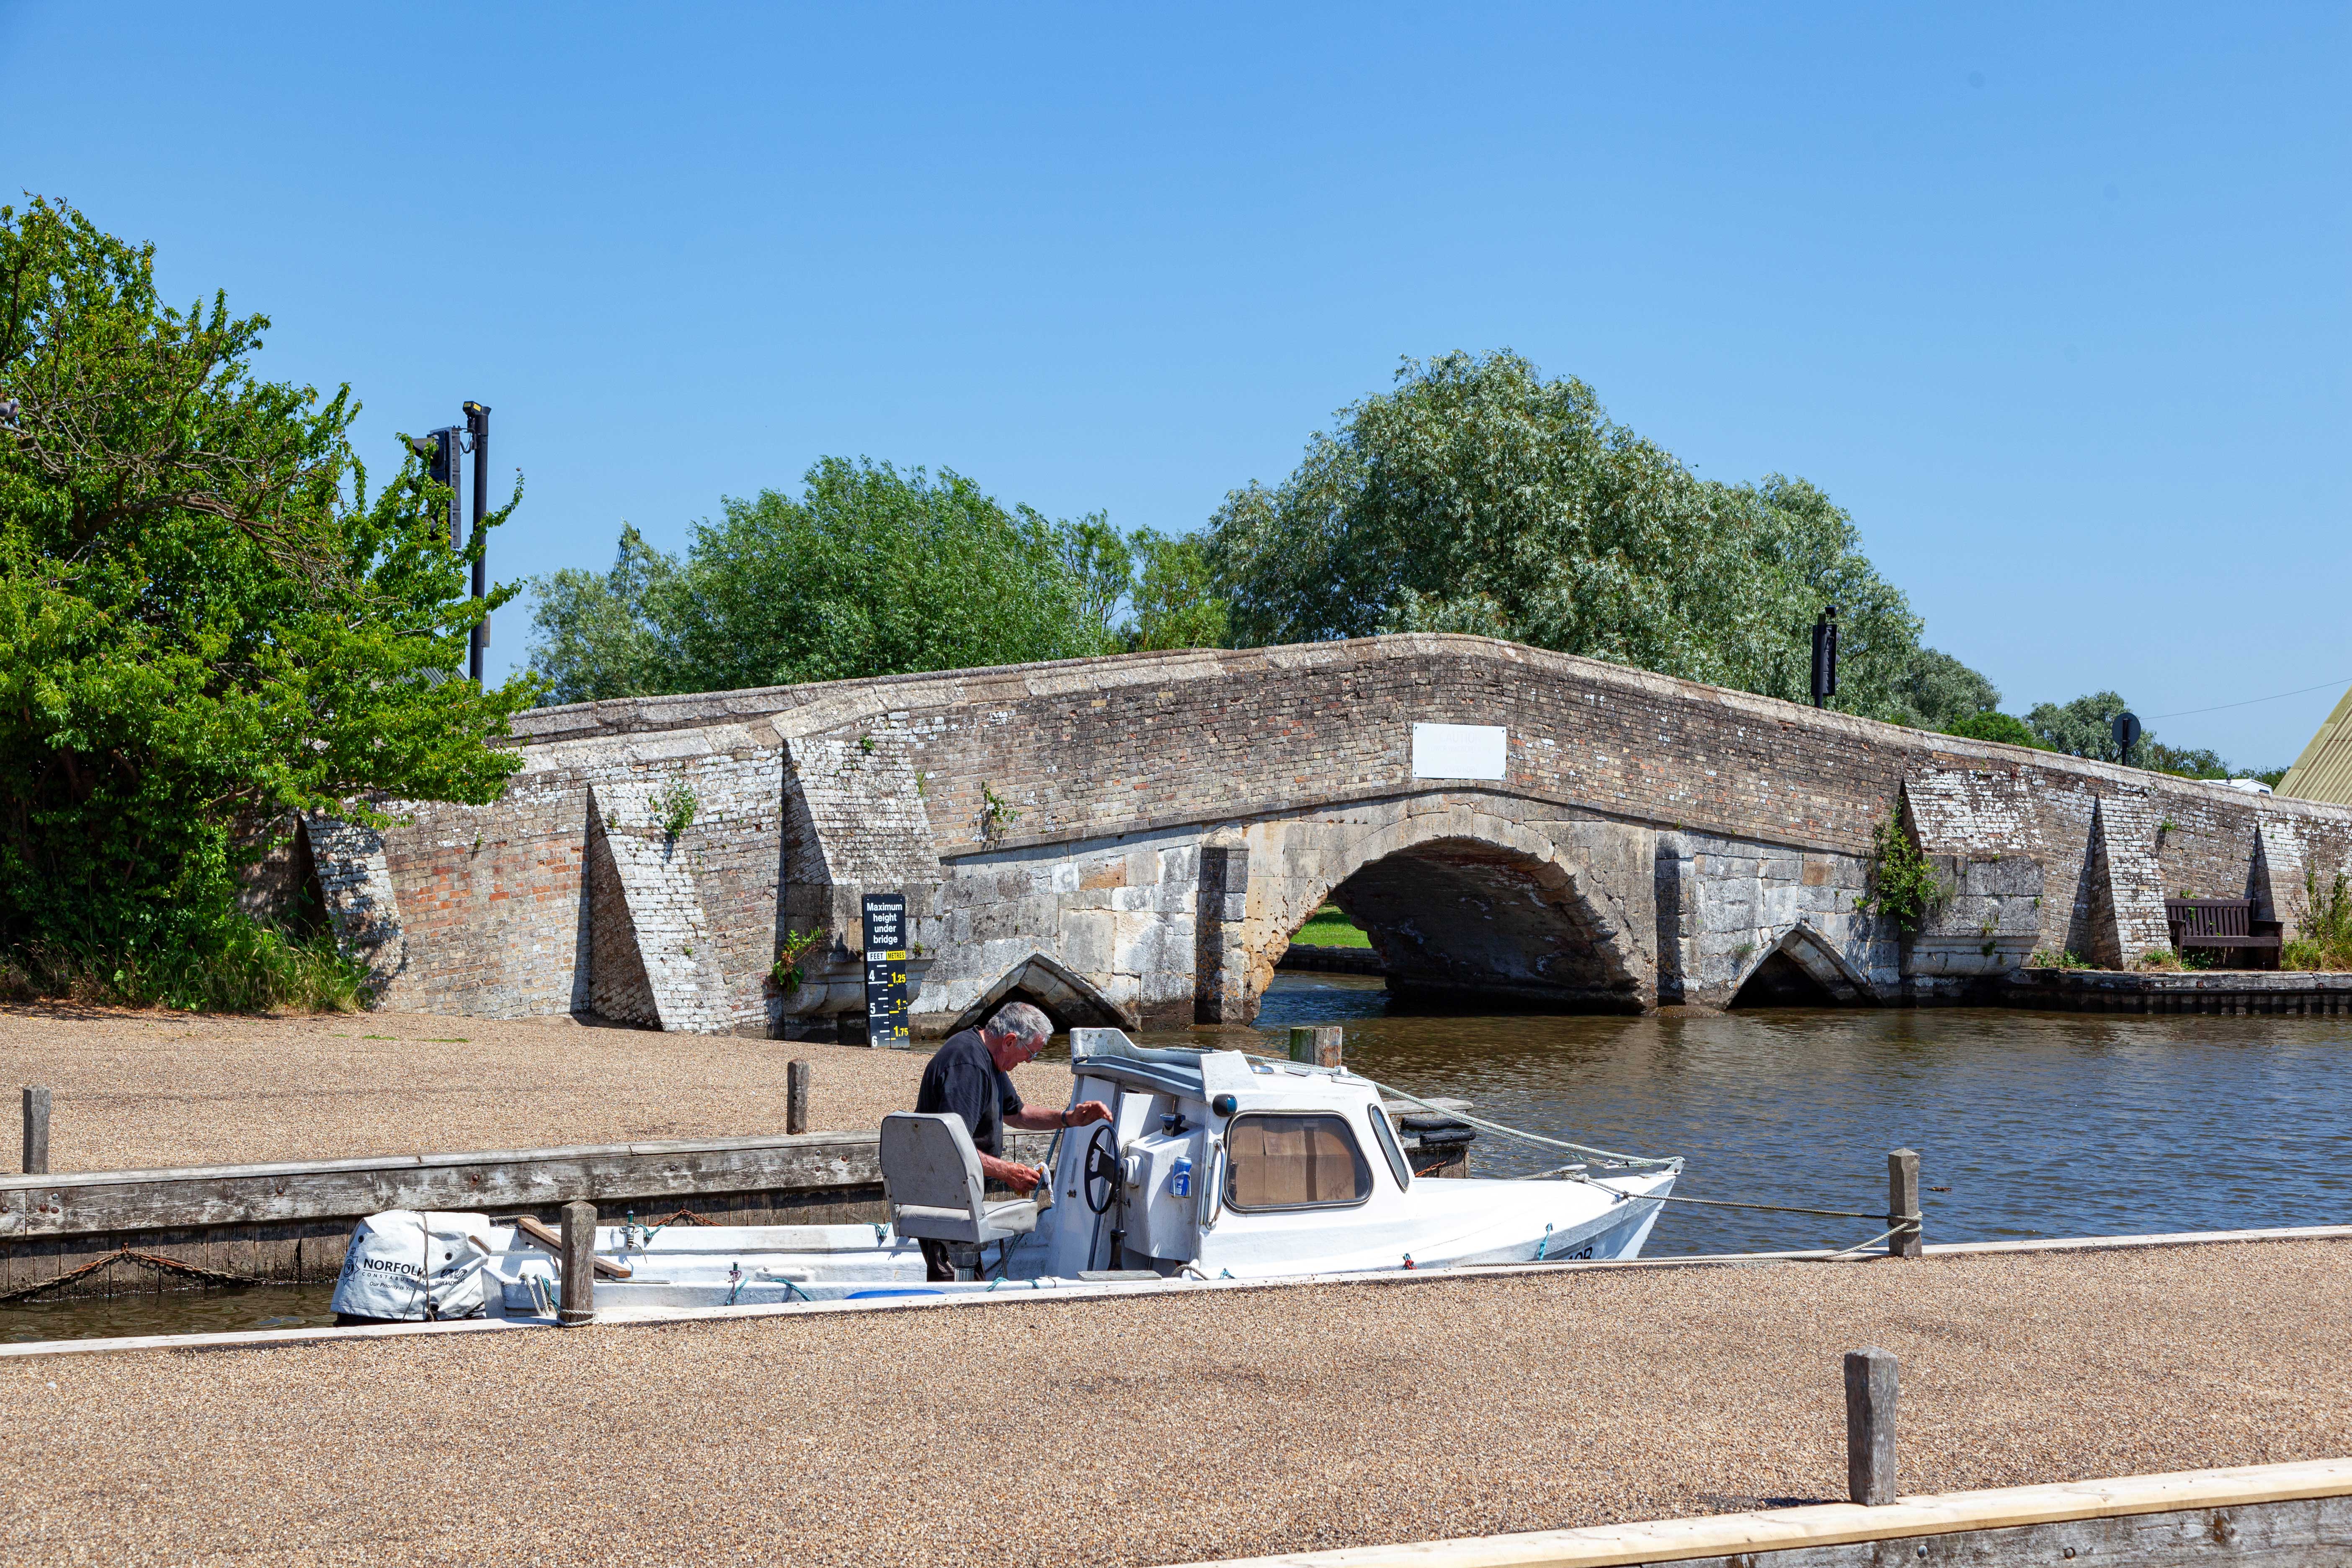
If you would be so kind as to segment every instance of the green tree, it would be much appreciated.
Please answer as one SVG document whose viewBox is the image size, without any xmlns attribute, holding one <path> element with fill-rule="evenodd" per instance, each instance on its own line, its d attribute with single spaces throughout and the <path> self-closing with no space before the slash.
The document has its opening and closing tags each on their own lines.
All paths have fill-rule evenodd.
<svg viewBox="0 0 2352 1568">
<path fill-rule="evenodd" d="M 2182 748 L 2158 742 L 2144 735 L 2135 749 L 2135 764 L 2150 770 L 2181 776 L 2204 779 L 2225 779 L 2233 775 L 2233 771 L 2217 752 L 2210 748 Z"/>
<path fill-rule="evenodd" d="M 1229 630 L 1228 606 L 1216 594 L 1205 546 L 1196 536 L 1170 538 L 1146 528 L 1129 536 L 1134 553 L 1143 565 L 1130 591 L 1131 616 L 1121 636 L 1129 647 L 1145 651 L 1223 646 Z"/>
<path fill-rule="evenodd" d="M 2063 704 L 2040 703 L 2026 713 L 2024 721 L 2042 748 L 2070 755 L 2108 762 L 2119 761 L 2112 732 L 2113 720 L 2128 706 L 2114 690 L 2086 694 Z M 2139 750 L 2144 752 L 2153 735 L 2144 735 Z"/>
<path fill-rule="evenodd" d="M 1941 726 L 1942 732 L 1966 738 L 2002 742 L 2040 749 L 2047 749 L 2024 721 L 2009 713 L 1986 710 L 1956 718 Z"/>
<path fill-rule="evenodd" d="M 1952 728 L 1955 724 L 1999 709 L 2002 695 L 1983 675 L 1949 655 L 1923 647 L 1914 654 L 1898 689 L 1902 699 L 1921 726 L 1953 733 L 1968 732 Z"/>
<path fill-rule="evenodd" d="M 1099 574 L 1114 574 L 1123 588 L 1125 564 L 1099 517 L 1057 527 L 1026 506 L 1007 510 L 962 476 L 827 457 L 810 468 L 798 499 L 768 489 L 751 500 L 725 499 L 721 519 L 697 524 L 683 562 L 650 549 L 628 529 L 614 572 L 603 578 L 573 570 L 539 580 L 530 663 L 559 700 L 735 689 L 1042 660 L 1101 653 L 1112 646 Z"/>
<path fill-rule="evenodd" d="M 1130 542 L 1108 523 L 1107 514 L 1099 511 L 1056 527 L 1057 550 L 1064 566 L 1078 586 L 1078 616 L 1094 638 L 1107 647 L 1118 639 L 1118 613 L 1131 589 L 1135 557 Z"/>
<path fill-rule="evenodd" d="M 1525 358 L 1500 352 L 1402 363 L 1393 390 L 1340 410 L 1337 433 L 1313 436 L 1299 468 L 1274 489 L 1255 483 L 1231 493 L 1213 517 L 1206 551 L 1236 639 L 1247 643 L 1319 640 L 1409 629 L 1480 633 L 1801 701 L 1809 695 L 1810 626 L 1822 605 L 1837 605 L 1841 622 L 1841 709 L 1916 723 L 1904 688 L 1918 649 L 1919 621 L 1861 552 L 1852 519 L 1809 482 L 1778 477 L 1742 486 L 1699 479 L 1663 449 L 1606 419 L 1591 388 L 1572 378 L 1547 380 Z"/>
<path fill-rule="evenodd" d="M 381 824 L 373 796 L 487 802 L 499 793 L 515 758 L 492 745 L 530 695 L 525 679 L 488 690 L 457 678 L 473 626 L 513 590 L 470 602 L 466 582 L 488 530 L 454 552 L 442 528 L 447 491 L 426 482 L 411 453 L 394 483 L 373 497 L 347 432 L 358 410 L 346 387 L 323 401 L 310 389 L 259 380 L 249 370 L 268 320 L 231 317 L 223 296 L 179 311 L 157 295 L 151 250 L 104 235 L 70 206 L 37 198 L 21 211 L 0 206 L 0 407 L 14 407 L 0 434 L 0 952 L 44 975 L 98 974 L 100 991 L 137 1000 L 268 1002 L 268 984 L 239 979 L 278 950 L 236 910 L 240 875 L 295 813 L 323 812 Z"/>
<path fill-rule="evenodd" d="M 546 700 L 557 703 L 590 701 L 663 690 L 676 653 L 655 626 L 654 604 L 669 587 L 676 563 L 646 544 L 635 527 L 624 523 L 613 570 L 604 574 L 567 568 L 536 580 L 535 641 L 531 663 L 544 682 Z"/>
<path fill-rule="evenodd" d="M 2063 704 L 2043 703 L 2031 710 L 2024 719 L 2037 746 L 2097 761 L 2120 762 L 2111 728 L 2116 716 L 2128 708 L 2123 698 L 2113 690 L 2086 694 Z M 2133 749 L 2130 764 L 2151 771 L 2200 779 L 2223 779 L 2239 775 L 2219 752 L 2210 748 L 2176 747 L 2158 741 L 2154 731 L 2145 730 Z M 2253 774 L 2275 784 L 2275 777 Z"/>
</svg>

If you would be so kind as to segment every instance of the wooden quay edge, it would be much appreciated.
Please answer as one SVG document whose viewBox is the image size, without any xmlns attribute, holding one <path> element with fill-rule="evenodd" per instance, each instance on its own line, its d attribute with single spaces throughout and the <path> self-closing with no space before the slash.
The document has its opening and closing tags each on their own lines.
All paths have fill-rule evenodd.
<svg viewBox="0 0 2352 1568">
<path fill-rule="evenodd" d="M 2299 1501 L 2352 1495 L 2352 1458 L 2326 1459 L 1909 1497 L 1874 1507 L 1839 1503 L 1615 1525 L 1221 1560 L 1189 1568 L 1606 1568 L 2176 1511 Z"/>
<path fill-rule="evenodd" d="M 1073 1284 L 1045 1292 L 1019 1288 L 948 1295 L 720 1307 L 645 1307 L 599 1311 L 593 1327 L 610 1329 L 883 1312 L 921 1312 L 1175 1294 L 1255 1291 L 1307 1287 L 1434 1287 L 1453 1281 L 1592 1272 L 1644 1272 L 1676 1268 L 1789 1265 L 1828 1261 L 1835 1255 L 1821 1252 L 1783 1252 L 1628 1260 L 1475 1266 L 1440 1269 L 1207 1279 L 1183 1279 Z M 0 1361 L 61 1355 L 275 1348 L 322 1342 L 394 1339 L 457 1332 L 556 1327 L 551 1320 L 487 1318 L 461 1321 L 58 1340 L 0 1344 Z M 2221 1232 L 2172 1233 L 2148 1237 L 2105 1237 L 1928 1247 L 1929 1260 L 1940 1254 L 2029 1254 L 2163 1247 L 2352 1239 L 2352 1225 Z M 1885 1260 L 1881 1253 L 1853 1256 L 1844 1260 L 1858 1263 Z"/>
</svg>

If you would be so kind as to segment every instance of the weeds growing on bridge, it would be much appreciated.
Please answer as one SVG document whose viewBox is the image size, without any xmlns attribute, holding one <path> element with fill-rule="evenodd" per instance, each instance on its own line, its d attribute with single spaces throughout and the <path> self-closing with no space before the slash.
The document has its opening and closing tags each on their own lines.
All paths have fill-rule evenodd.
<svg viewBox="0 0 2352 1568">
<path fill-rule="evenodd" d="M 685 832 L 696 819 L 700 805 L 698 796 L 691 784 L 681 779 L 672 783 L 665 791 L 651 797 L 648 805 L 667 839 L 674 840 Z"/>
<path fill-rule="evenodd" d="M 2330 887 L 2323 891 L 2315 870 L 2305 869 L 2305 901 L 2296 938 L 2284 943 L 2281 956 L 2281 968 L 2307 971 L 2352 971 L 2352 888 L 2344 873 L 2336 873 Z"/>
<path fill-rule="evenodd" d="M 1855 901 L 1858 909 L 1894 918 L 1906 932 L 1916 932 L 1948 893 L 1939 875 L 1903 827 L 1898 805 L 1874 827 L 1865 894 Z"/>
<path fill-rule="evenodd" d="M 797 927 L 790 929 L 779 944 L 779 952 L 768 977 L 778 992 L 788 994 L 797 991 L 805 978 L 800 964 L 801 958 L 818 942 L 824 932 L 819 930 L 801 931 Z"/>
<path fill-rule="evenodd" d="M 983 839 L 992 840 L 1002 837 L 1008 826 L 1024 814 L 993 790 L 992 784 L 984 781 L 982 787 L 982 805 L 981 818 Z"/>
</svg>

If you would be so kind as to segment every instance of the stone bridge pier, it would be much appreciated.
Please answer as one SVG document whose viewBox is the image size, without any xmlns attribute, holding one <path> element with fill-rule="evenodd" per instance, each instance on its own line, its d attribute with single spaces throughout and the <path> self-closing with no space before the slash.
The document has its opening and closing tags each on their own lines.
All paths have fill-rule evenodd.
<svg viewBox="0 0 2352 1568">
<path fill-rule="evenodd" d="M 1787 1002 L 1861 1005 L 1948 999 L 2044 950 L 2122 963 L 2168 942 L 2160 900 L 2171 888 L 2255 897 L 2260 919 L 2292 919 L 2307 869 L 2327 878 L 2352 852 L 2352 811 L 1878 723 L 1486 639 L 1419 635 L 1292 647 L 1181 652 L 540 710 L 516 721 L 520 766 L 501 800 L 481 808 L 388 802 L 400 822 L 383 834 L 313 820 L 256 883 L 260 900 L 307 889 L 351 949 L 370 959 L 383 1005 L 470 1016 L 597 1015 L 670 1029 L 813 1037 L 861 1016 L 860 896 L 903 892 L 911 913 L 918 1032 L 950 1030 L 1018 995 L 1062 1022 L 1150 1028 L 1248 1022 L 1294 932 L 1327 901 L 1365 928 L 1397 994 L 1600 1012 Z M 1868 908 L 1875 836 L 1889 823 L 1934 868 L 1942 895 L 1921 928 L 1906 931 Z"/>
</svg>

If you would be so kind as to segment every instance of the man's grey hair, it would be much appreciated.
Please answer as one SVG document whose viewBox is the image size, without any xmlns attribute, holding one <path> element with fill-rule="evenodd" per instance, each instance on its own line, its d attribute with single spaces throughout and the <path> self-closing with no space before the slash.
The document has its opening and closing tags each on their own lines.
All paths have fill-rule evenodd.
<svg viewBox="0 0 2352 1568">
<path fill-rule="evenodd" d="M 1013 1002 L 999 1009 L 985 1026 L 988 1032 L 1012 1035 L 1024 1042 L 1043 1042 L 1052 1035 L 1053 1026 L 1049 1017 L 1037 1007 L 1025 1002 Z"/>
</svg>

